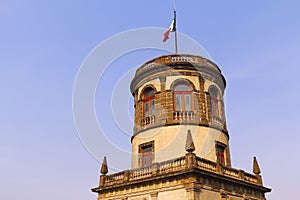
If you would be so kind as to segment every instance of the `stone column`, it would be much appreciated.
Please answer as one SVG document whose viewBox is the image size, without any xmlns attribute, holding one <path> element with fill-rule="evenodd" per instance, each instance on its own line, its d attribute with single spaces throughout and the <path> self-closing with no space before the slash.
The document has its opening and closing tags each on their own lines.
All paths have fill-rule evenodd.
<svg viewBox="0 0 300 200">
<path fill-rule="evenodd" d="M 199 75 L 199 89 L 200 87 L 198 103 L 199 103 L 199 116 L 200 124 L 207 125 L 208 125 L 207 112 L 207 107 L 208 109 L 206 102 L 206 95 L 204 89 L 204 85 L 205 81 L 201 75 Z"/>
<path fill-rule="evenodd" d="M 200 194 L 201 188 L 200 184 L 194 183 L 189 183 L 191 184 L 186 184 L 185 187 L 187 194 L 187 200 L 200 200 Z"/>
<path fill-rule="evenodd" d="M 196 167 L 196 155 L 194 153 L 190 152 L 189 152 L 185 154 L 185 158 L 186 166 L 187 168 L 191 168 Z"/>
<path fill-rule="evenodd" d="M 206 116 L 207 123 L 208 125 L 211 121 L 211 115 L 210 100 L 210 96 L 208 92 L 206 92 L 204 93 L 205 105 L 205 109 L 206 113 L 205 117 Z"/>
<path fill-rule="evenodd" d="M 156 119 L 160 120 L 157 122 L 161 125 L 165 125 L 167 121 L 167 112 L 166 95 L 166 77 L 164 76 L 160 76 L 159 78 L 160 82 L 161 90 L 159 95 L 158 96 L 159 98 L 157 103 L 158 103 L 160 107 L 157 109 L 159 109 L 158 118 Z"/>
</svg>

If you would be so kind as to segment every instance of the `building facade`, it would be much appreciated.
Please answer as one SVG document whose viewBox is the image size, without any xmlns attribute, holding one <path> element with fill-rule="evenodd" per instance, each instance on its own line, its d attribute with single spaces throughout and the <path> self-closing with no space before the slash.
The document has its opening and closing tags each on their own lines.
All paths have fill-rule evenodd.
<svg viewBox="0 0 300 200">
<path fill-rule="evenodd" d="M 200 56 L 177 54 L 158 57 L 147 62 L 137 69 L 135 76 L 131 83 L 130 89 L 134 99 L 135 114 L 133 135 L 131 140 L 132 144 L 132 169 L 113 174 L 107 175 L 108 171 L 106 157 L 102 165 L 99 186 L 91 191 L 98 193 L 98 200 L 165 200 L 169 199 L 206 200 L 261 200 L 265 199 L 265 193 L 272 191 L 263 185 L 258 164 L 255 157 L 253 163 L 253 174 L 231 167 L 231 163 L 229 143 L 229 135 L 227 130 L 223 98 L 226 82 L 218 66 L 209 60 Z"/>
</svg>

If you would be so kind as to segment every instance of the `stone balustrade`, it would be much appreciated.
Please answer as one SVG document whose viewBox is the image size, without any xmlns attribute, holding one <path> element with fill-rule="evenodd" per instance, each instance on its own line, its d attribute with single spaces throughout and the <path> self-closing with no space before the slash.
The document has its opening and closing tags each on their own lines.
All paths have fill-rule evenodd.
<svg viewBox="0 0 300 200">
<path fill-rule="evenodd" d="M 148 116 L 142 119 L 141 120 L 141 126 L 144 126 L 155 123 L 155 116 L 153 115 L 149 116 Z"/>
<path fill-rule="evenodd" d="M 239 178 L 239 170 L 229 167 L 224 166 L 223 169 L 224 176 L 225 175 L 233 177 L 238 178 Z"/>
<path fill-rule="evenodd" d="M 196 157 L 196 161 L 197 167 L 199 167 L 201 169 L 209 171 L 215 172 L 217 171 L 216 167 L 217 165 L 216 163 L 209 160 L 204 159 L 202 158 Z"/>
<path fill-rule="evenodd" d="M 154 163 L 150 166 L 128 170 L 123 171 L 118 173 L 107 175 L 101 175 L 103 180 L 100 184 L 100 188 L 104 188 L 109 186 L 121 184 L 126 184 L 131 181 L 142 180 L 142 179 L 154 177 L 158 175 L 161 176 L 170 173 L 184 172 L 186 170 L 192 169 L 196 169 L 206 171 L 211 173 L 220 174 L 224 175 L 233 179 L 238 179 L 249 183 L 258 185 L 262 185 L 261 178 L 260 176 L 248 173 L 244 171 L 221 165 L 221 164 L 202 158 L 198 157 L 193 153 L 188 153 L 184 156 L 173 160 L 164 161 L 159 163 Z"/>
<path fill-rule="evenodd" d="M 175 111 L 173 114 L 174 120 L 185 121 L 192 121 L 194 118 L 194 111 Z"/>
<path fill-rule="evenodd" d="M 173 54 L 171 55 L 167 55 L 159 57 L 149 61 L 144 64 L 138 69 L 137 69 L 136 73 L 137 77 L 141 72 L 146 70 L 150 70 L 153 68 L 157 68 L 157 66 L 166 65 L 166 66 L 173 63 L 181 63 L 186 62 L 197 65 L 210 67 L 211 68 L 216 71 L 220 72 L 220 70 L 216 64 L 215 64 L 211 61 L 205 58 L 198 56 L 186 54 L 182 54 L 178 55 L 177 54 Z"/>
<path fill-rule="evenodd" d="M 223 125 L 224 123 L 222 119 L 218 117 L 214 116 L 211 116 L 211 123 L 215 125 Z"/>
</svg>

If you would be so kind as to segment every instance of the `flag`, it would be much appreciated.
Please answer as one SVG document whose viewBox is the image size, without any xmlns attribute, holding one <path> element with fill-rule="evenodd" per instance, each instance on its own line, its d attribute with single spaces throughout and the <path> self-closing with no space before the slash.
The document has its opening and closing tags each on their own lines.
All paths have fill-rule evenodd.
<svg viewBox="0 0 300 200">
<path fill-rule="evenodd" d="M 166 42 L 169 38 L 170 31 L 171 32 L 175 32 L 176 30 L 176 15 L 174 15 L 174 18 L 170 26 L 167 31 L 163 34 L 164 38 L 163 37 L 163 42 Z"/>
</svg>

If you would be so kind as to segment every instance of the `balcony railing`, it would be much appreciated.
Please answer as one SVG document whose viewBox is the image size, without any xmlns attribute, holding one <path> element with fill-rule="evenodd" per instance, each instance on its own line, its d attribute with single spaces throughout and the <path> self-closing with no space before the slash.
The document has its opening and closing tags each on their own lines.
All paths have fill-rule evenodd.
<svg viewBox="0 0 300 200">
<path fill-rule="evenodd" d="M 141 120 L 141 126 L 145 126 L 151 124 L 153 124 L 155 121 L 155 116 L 153 115 L 149 116 L 148 116 L 142 119 Z"/>
<path fill-rule="evenodd" d="M 211 116 L 211 124 L 222 126 L 224 125 L 224 121 L 220 118 L 215 116 Z"/>
<path fill-rule="evenodd" d="M 167 55 L 156 58 L 147 62 L 137 69 L 136 74 L 137 75 L 139 75 L 142 71 L 146 70 L 150 70 L 156 68 L 160 65 L 167 65 L 171 63 L 182 62 L 188 62 L 194 64 L 196 64 L 202 66 L 207 66 L 217 71 L 221 71 L 220 70 L 216 64 L 209 60 L 205 58 L 198 56 L 186 54 L 182 54 L 178 55 L 173 54 L 171 55 Z"/>
<path fill-rule="evenodd" d="M 190 121 L 194 119 L 194 111 L 175 111 L 173 114 L 174 120 L 183 121 Z"/>
<path fill-rule="evenodd" d="M 158 163 L 154 163 L 150 166 L 128 170 L 123 171 L 118 173 L 107 175 L 102 175 L 99 188 L 109 187 L 122 184 L 126 184 L 131 181 L 143 180 L 157 176 L 160 176 L 172 173 L 184 172 L 185 170 L 194 169 L 202 170 L 210 173 L 217 174 L 222 174 L 223 176 L 257 185 L 262 185 L 261 178 L 260 176 L 244 172 L 244 171 L 221 165 L 215 162 L 202 158 L 198 157 L 193 153 L 188 153 L 184 156 L 176 159 L 165 161 Z"/>
</svg>

